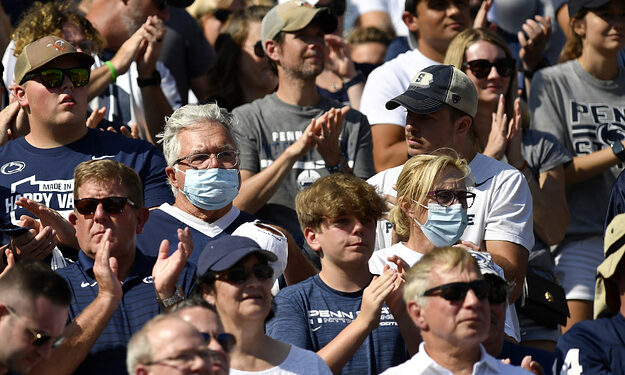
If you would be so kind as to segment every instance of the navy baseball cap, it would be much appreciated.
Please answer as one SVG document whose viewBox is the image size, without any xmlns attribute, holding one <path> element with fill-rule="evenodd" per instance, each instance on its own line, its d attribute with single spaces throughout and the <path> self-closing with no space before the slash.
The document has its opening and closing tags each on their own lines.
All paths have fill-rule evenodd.
<svg viewBox="0 0 625 375">
<path fill-rule="evenodd" d="M 197 263 L 197 275 L 200 276 L 204 274 L 208 271 L 220 272 L 226 270 L 234 265 L 247 255 L 253 253 L 258 253 L 266 258 L 269 262 L 277 261 L 276 255 L 269 251 L 262 249 L 257 242 L 247 237 L 239 236 L 233 236 L 224 234 L 206 245 L 202 251 Z"/>
<path fill-rule="evenodd" d="M 407 90 L 402 94 L 390 100 L 386 104 L 386 108 L 392 110 L 400 106 L 404 107 L 409 111 L 419 114 L 425 114 L 432 113 L 448 105 L 461 111 L 471 116 L 475 116 L 478 104 L 477 91 L 474 84 L 465 73 L 451 65 L 432 65 L 419 72 L 412 80 Z"/>
<path fill-rule="evenodd" d="M 592 9 L 600 7 L 604 5 L 611 0 L 569 0 L 568 5 L 569 15 L 572 19 L 577 13 L 583 9 Z"/>
</svg>

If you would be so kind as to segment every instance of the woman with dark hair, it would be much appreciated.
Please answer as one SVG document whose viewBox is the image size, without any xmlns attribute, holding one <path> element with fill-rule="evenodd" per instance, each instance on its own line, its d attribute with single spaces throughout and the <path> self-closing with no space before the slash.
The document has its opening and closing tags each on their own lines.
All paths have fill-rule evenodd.
<svg viewBox="0 0 625 375">
<path fill-rule="evenodd" d="M 237 343 L 230 356 L 230 375 L 237 375 L 262 373 L 264 375 L 293 375 L 300 374 L 315 375 L 319 374 L 330 375 L 330 369 L 317 354 L 273 339 L 266 335 L 264 324 L 271 314 L 272 304 L 271 286 L 273 281 L 273 269 L 269 263 L 278 260 L 273 253 L 262 249 L 254 240 L 239 236 L 222 236 L 208 244 L 200 256 L 197 266 L 198 279 L 195 291 L 204 299 L 215 306 L 226 331 L 234 335 Z"/>
<path fill-rule="evenodd" d="M 235 12 L 224 26 L 215 43 L 217 62 L 208 70 L 209 86 L 211 96 L 207 101 L 212 102 L 216 101 L 221 107 L 231 110 L 241 105 L 262 97 L 275 91 L 278 83 L 278 78 L 265 56 L 260 39 L 262 18 L 272 8 L 263 6 L 253 6 Z"/>
<path fill-rule="evenodd" d="M 567 329 L 580 320 L 592 319 L 596 269 L 603 259 L 603 224 L 611 188 L 623 167 L 616 167 L 625 160 L 625 109 L 623 105 L 625 96 L 625 69 L 618 66 L 618 54 L 625 45 L 625 2 L 620 0 L 587 1 L 581 0 L 569 0 L 568 5 L 572 35 L 562 52 L 560 64 L 539 71 L 532 80 L 529 103 L 532 114 L 532 127 L 552 133 L 574 156 L 572 163 L 565 168 L 568 205 L 571 211 L 571 222 L 567 229 L 565 238 L 556 251 L 556 273 L 566 292 L 571 316 L 567 324 Z"/>
</svg>

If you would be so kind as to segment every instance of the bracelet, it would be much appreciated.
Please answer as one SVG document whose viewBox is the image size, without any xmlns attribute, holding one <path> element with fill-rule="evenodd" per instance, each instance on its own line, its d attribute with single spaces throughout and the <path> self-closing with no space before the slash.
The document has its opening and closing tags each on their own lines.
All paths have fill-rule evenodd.
<svg viewBox="0 0 625 375">
<path fill-rule="evenodd" d="M 364 77 L 362 73 L 363 72 L 358 71 L 356 76 L 355 76 L 348 81 L 343 83 L 342 88 L 342 90 L 346 90 L 355 85 L 360 83 L 364 81 Z"/>
<path fill-rule="evenodd" d="M 185 296 L 183 291 L 180 285 L 177 285 L 174 294 L 171 296 L 161 300 L 161 299 L 157 297 L 157 301 L 161 307 L 163 309 L 167 309 L 171 307 L 184 300 Z"/>
<path fill-rule="evenodd" d="M 326 171 L 327 169 L 330 174 L 336 173 L 343 173 L 347 167 L 348 163 L 347 159 L 343 157 L 341 161 L 336 165 L 332 166 L 326 166 Z"/>
<path fill-rule="evenodd" d="M 110 60 L 104 63 L 109 69 L 111 73 L 112 77 L 112 81 L 113 83 L 117 81 L 116 80 L 118 76 L 116 68 L 114 66 Z"/>
</svg>

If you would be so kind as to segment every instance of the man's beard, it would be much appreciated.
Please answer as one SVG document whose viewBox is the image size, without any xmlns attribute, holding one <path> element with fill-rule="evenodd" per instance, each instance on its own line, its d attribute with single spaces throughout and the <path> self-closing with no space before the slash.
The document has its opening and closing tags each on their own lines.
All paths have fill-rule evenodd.
<svg viewBox="0 0 625 375">
<path fill-rule="evenodd" d="M 324 68 L 323 62 L 320 66 L 318 65 L 311 66 L 301 65 L 294 68 L 282 66 L 282 69 L 287 77 L 299 79 L 307 81 L 308 80 L 315 80 L 318 75 L 322 72 Z"/>
<path fill-rule="evenodd" d="M 147 18 L 143 13 L 142 10 L 137 2 L 130 1 L 128 8 L 125 12 L 122 12 L 120 16 L 123 23 L 126 28 L 129 37 L 133 35 L 143 24 Z"/>
</svg>

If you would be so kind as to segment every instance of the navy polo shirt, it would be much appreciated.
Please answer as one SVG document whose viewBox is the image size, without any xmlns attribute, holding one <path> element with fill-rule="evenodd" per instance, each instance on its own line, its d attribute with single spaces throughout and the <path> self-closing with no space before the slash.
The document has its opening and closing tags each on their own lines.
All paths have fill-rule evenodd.
<svg viewBox="0 0 625 375">
<path fill-rule="evenodd" d="M 85 359 L 74 374 L 126 374 L 126 347 L 133 333 L 137 332 L 150 318 L 162 312 L 157 302 L 151 274 L 156 258 L 146 256 L 137 250 L 134 264 L 129 275 L 122 284 L 123 296 L 117 309 L 89 352 Z M 95 299 L 98 293 L 98 286 L 93 273 L 93 267 L 94 261 L 81 251 L 78 256 L 78 262 L 55 271 L 69 283 L 72 294 L 72 299 L 69 309 L 69 321 L 73 320 L 77 316 Z M 187 265 L 179 278 L 178 283 L 184 290 L 185 294 L 189 295 L 194 281 L 195 267 Z"/>
</svg>

